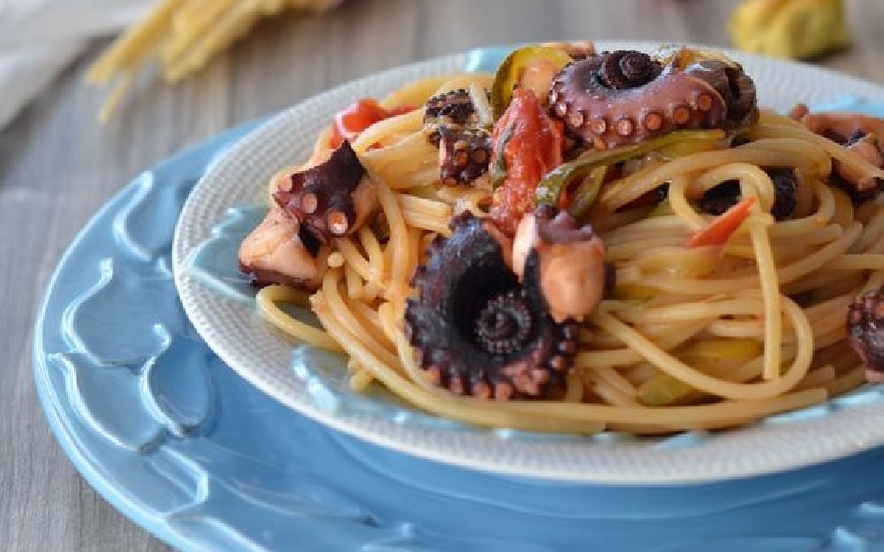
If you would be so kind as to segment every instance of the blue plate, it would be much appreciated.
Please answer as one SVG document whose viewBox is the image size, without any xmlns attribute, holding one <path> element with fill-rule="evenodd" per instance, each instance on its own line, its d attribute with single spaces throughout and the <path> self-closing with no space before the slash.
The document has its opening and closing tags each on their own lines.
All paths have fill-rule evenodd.
<svg viewBox="0 0 884 552">
<path fill-rule="evenodd" d="M 187 195 L 209 165 L 254 125 L 226 133 L 143 174 L 108 203 L 85 228 L 66 253 L 51 282 L 36 329 L 34 350 L 36 385 L 53 432 L 78 470 L 114 507 L 164 541 L 185 552 L 318 552 L 362 550 L 366 552 L 555 552 L 607 550 L 630 552 L 803 552 L 884 550 L 884 478 L 879 477 L 884 451 L 875 449 L 849 458 L 785 473 L 747 479 L 688 486 L 633 486 L 565 483 L 479 472 L 404 455 L 331 430 L 287 408 L 252 387 L 213 354 L 191 326 L 179 302 L 170 269 L 173 227 Z"/>
</svg>

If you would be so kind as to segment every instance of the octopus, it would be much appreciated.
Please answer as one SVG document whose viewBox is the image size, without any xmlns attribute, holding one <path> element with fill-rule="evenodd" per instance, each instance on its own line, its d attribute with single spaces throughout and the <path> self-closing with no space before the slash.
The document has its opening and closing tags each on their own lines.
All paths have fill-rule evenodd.
<svg viewBox="0 0 884 552">
<path fill-rule="evenodd" d="M 601 300 L 606 286 L 607 267 L 604 261 L 605 249 L 603 242 L 595 234 L 589 225 L 580 226 L 565 210 L 553 216 L 549 207 L 542 207 L 535 213 L 527 213 L 521 220 L 513 242 L 512 267 L 520 279 L 524 279 L 527 260 L 530 255 L 536 252 L 539 262 L 539 283 L 553 320 L 560 322 L 570 319 L 581 322 Z"/>
<path fill-rule="evenodd" d="M 765 167 L 764 170 L 771 179 L 774 191 L 774 202 L 771 208 L 771 215 L 778 221 L 786 220 L 792 215 L 797 206 L 798 179 L 794 169 L 787 168 Z M 739 181 L 733 180 L 724 182 L 705 192 L 698 202 L 698 206 L 701 211 L 714 215 L 720 215 L 739 202 L 741 195 Z"/>
<path fill-rule="evenodd" d="M 847 318 L 848 335 L 851 346 L 861 359 L 866 368 L 866 379 L 871 382 L 884 382 L 884 289 L 869 290 L 860 296 L 849 306 Z"/>
<path fill-rule="evenodd" d="M 482 127 L 482 121 L 476 106 L 474 95 L 465 89 L 458 89 L 430 97 L 425 106 L 424 128 L 430 143 L 439 148 L 440 179 L 443 185 L 452 186 L 472 183 L 488 171 L 492 145 L 491 134 L 488 130 Z"/>
<path fill-rule="evenodd" d="M 264 219 L 241 243 L 238 254 L 239 270 L 249 275 L 255 285 L 283 284 L 310 290 L 317 288 L 326 269 L 331 239 L 352 234 L 368 221 L 377 208 L 378 203 L 376 189 L 348 142 L 344 141 L 326 160 L 295 173 L 284 175 L 278 182 L 273 196 L 276 203 Z"/>
<path fill-rule="evenodd" d="M 308 228 L 310 233 L 322 243 L 328 243 L 331 239 L 352 234 L 376 211 L 378 204 L 376 188 L 349 143 L 345 140 L 330 156 L 327 160 L 317 165 L 286 176 L 279 181 L 273 198 L 280 207 Z"/>
<path fill-rule="evenodd" d="M 294 218 L 279 207 L 272 208 L 265 218 L 241 243 L 238 256 L 239 267 L 241 271 L 249 275 L 253 283 L 260 286 L 278 284 L 312 290 L 318 289 L 326 267 L 330 248 L 320 243 Z"/>
<path fill-rule="evenodd" d="M 445 128 L 455 131 L 467 128 L 475 128 L 479 126 L 479 117 L 469 91 L 465 89 L 456 89 L 432 96 L 425 104 L 424 127 L 431 144 L 438 146 L 440 141 L 439 128 Z"/>
<path fill-rule="evenodd" d="M 811 113 L 806 105 L 799 104 L 790 111 L 790 116 L 804 125 L 808 130 L 832 140 L 855 152 L 868 163 L 867 170 L 861 170 L 833 159 L 833 171 L 838 183 L 848 191 L 854 201 L 860 202 L 873 198 L 884 186 L 884 153 L 880 141 L 884 135 L 884 120 L 856 113 L 830 112 Z"/>
<path fill-rule="evenodd" d="M 491 134 L 483 129 L 471 129 L 453 130 L 444 126 L 439 128 L 439 161 L 441 184 L 448 186 L 471 183 L 488 172 L 492 146 Z"/>
<path fill-rule="evenodd" d="M 525 235 L 516 235 L 517 247 L 490 219 L 465 212 L 452 219 L 450 238 L 437 237 L 428 248 L 428 261 L 417 268 L 411 282 L 417 294 L 407 301 L 404 319 L 406 336 L 414 349 L 416 364 L 427 373 L 429 380 L 455 394 L 497 400 L 553 398 L 562 394 L 577 351 L 578 321 L 594 308 L 605 286 L 605 266 L 600 242 L 587 227 L 578 227 L 568 214 L 552 219 L 542 213 L 525 226 Z M 550 284 L 570 289 L 560 293 L 550 293 Z M 581 296 L 580 306 L 563 304 Z M 562 266 L 573 263 L 573 269 Z"/>
<path fill-rule="evenodd" d="M 755 84 L 736 63 L 717 58 L 708 58 L 690 50 L 684 55 L 673 55 L 663 61 L 641 52 L 627 50 L 594 54 L 570 63 L 554 78 L 548 94 L 551 114 L 563 122 L 567 135 L 587 147 L 603 150 L 633 144 L 679 129 L 736 129 L 752 121 L 757 115 Z"/>
</svg>

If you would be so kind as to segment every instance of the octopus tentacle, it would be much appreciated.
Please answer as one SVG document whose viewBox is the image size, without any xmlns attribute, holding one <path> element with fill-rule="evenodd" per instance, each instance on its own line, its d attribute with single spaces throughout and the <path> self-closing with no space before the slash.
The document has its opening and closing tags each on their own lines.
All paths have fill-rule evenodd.
<svg viewBox="0 0 884 552">
<path fill-rule="evenodd" d="M 881 143 L 884 138 L 884 122 L 877 118 L 856 113 L 834 112 L 811 113 L 805 104 L 798 104 L 789 115 L 802 123 L 808 130 L 832 140 L 855 152 L 869 164 L 865 170 L 834 160 L 833 165 L 833 174 L 835 182 L 843 187 L 856 203 L 871 199 L 884 188 L 884 172 L 884 148 Z"/>
<path fill-rule="evenodd" d="M 435 95 L 428 100 L 425 106 L 424 126 L 429 142 L 438 147 L 440 141 L 439 128 L 447 128 L 453 130 L 458 130 L 466 128 L 476 128 L 479 124 L 479 116 L 469 92 L 465 89 L 457 89 Z"/>
<path fill-rule="evenodd" d="M 513 242 L 512 263 L 514 272 L 524 281 L 527 261 L 531 254 L 536 254 L 539 262 L 539 283 L 544 300 L 553 319 L 559 322 L 570 320 L 582 321 L 599 304 L 606 289 L 607 271 L 604 259 L 606 250 L 602 241 L 593 231 L 589 225 L 581 225 L 566 211 L 554 213 L 552 209 L 541 208 L 534 213 L 528 213 L 521 219 Z"/>
<path fill-rule="evenodd" d="M 463 129 L 457 130 L 442 126 L 438 128 L 439 138 L 439 160 L 441 181 L 443 185 L 454 185 L 470 183 L 487 172 L 491 156 L 492 142 L 490 133 L 482 129 Z"/>
<path fill-rule="evenodd" d="M 348 142 L 344 141 L 325 162 L 287 176 L 280 180 L 273 197 L 279 206 L 302 224 L 316 239 L 326 244 L 333 238 L 351 234 L 359 229 L 378 206 L 375 184 L 366 176 L 366 171 Z"/>
<path fill-rule="evenodd" d="M 430 98 L 425 106 L 424 129 L 429 142 L 439 148 L 440 179 L 443 185 L 469 184 L 488 172 L 491 149 L 491 134 L 487 129 L 482 128 L 479 113 L 472 94 L 467 89 L 458 89 L 436 95 Z"/>
<path fill-rule="evenodd" d="M 242 240 L 238 254 L 238 262 L 240 270 L 248 275 L 253 284 L 259 286 L 274 284 L 281 284 L 311 290 L 317 289 L 327 266 L 327 259 L 330 252 L 330 246 L 321 244 L 293 217 L 278 207 L 273 207 L 259 225 Z"/>
<path fill-rule="evenodd" d="M 749 121 L 757 111 L 754 84 L 737 65 L 718 60 L 699 60 L 682 67 L 677 56 L 664 65 L 646 53 L 634 51 L 616 51 L 593 55 L 570 63 L 554 79 L 549 92 L 550 113 L 562 121 L 569 136 L 583 144 L 601 150 L 637 143 L 649 138 L 678 129 L 735 128 Z"/>
<path fill-rule="evenodd" d="M 576 352 L 577 327 L 575 321 L 555 322 L 548 313 L 539 283 L 540 261 L 536 252 L 528 255 L 522 284 L 510 269 L 508 261 L 510 242 L 489 219 L 479 219 L 466 211 L 451 222 L 452 234 L 448 239 L 439 238 L 430 246 L 428 261 L 417 269 L 411 283 L 418 294 L 406 304 L 405 319 L 406 334 L 414 350 L 417 364 L 428 373 L 430 380 L 456 394 L 498 399 L 550 397 L 562 392 Z"/>
</svg>

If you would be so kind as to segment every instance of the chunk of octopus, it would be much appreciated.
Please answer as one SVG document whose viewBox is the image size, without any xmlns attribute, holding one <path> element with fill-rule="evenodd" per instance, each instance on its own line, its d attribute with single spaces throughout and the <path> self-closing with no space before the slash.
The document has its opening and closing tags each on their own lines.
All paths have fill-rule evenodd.
<svg viewBox="0 0 884 552">
<path fill-rule="evenodd" d="M 354 233 L 376 212 L 378 205 L 376 186 L 371 180 L 349 143 L 345 140 L 338 149 L 334 150 L 326 160 L 277 180 L 277 189 L 272 195 L 277 204 L 293 217 L 298 219 L 319 241 L 326 243 L 333 239 Z"/>
<path fill-rule="evenodd" d="M 849 305 L 846 324 L 850 345 L 863 362 L 867 381 L 874 383 L 884 382 L 884 289 L 872 289 L 859 296 Z"/>
<path fill-rule="evenodd" d="M 588 225 L 581 226 L 566 212 L 562 212 L 551 219 L 532 213 L 527 214 L 521 219 L 513 242 L 512 259 L 512 268 L 521 280 L 524 276 L 525 265 L 530 252 L 536 249 L 540 263 L 540 289 L 547 303 L 550 314 L 555 321 L 560 323 L 569 319 L 583 321 L 595 308 L 602 299 L 605 289 L 606 274 L 604 245 Z"/>
<path fill-rule="evenodd" d="M 416 268 L 410 283 L 416 292 L 406 302 L 403 331 L 413 348 L 416 364 L 426 373 L 428 381 L 445 388 L 455 395 L 470 395 L 480 398 L 500 400 L 517 399 L 548 399 L 562 396 L 577 350 L 578 328 L 574 321 L 556 323 L 549 314 L 539 284 L 539 261 L 536 253 L 529 254 L 524 271 L 524 280 L 520 282 L 510 268 L 511 241 L 488 219 L 481 219 L 466 211 L 452 219 L 450 237 L 439 236 L 428 245 L 426 262 Z"/>
<path fill-rule="evenodd" d="M 811 113 L 806 104 L 798 104 L 790 111 L 789 116 L 802 124 L 810 131 L 830 139 L 846 147 L 863 159 L 859 162 L 847 163 L 837 159 L 833 161 L 833 172 L 850 185 L 857 198 L 870 198 L 884 182 L 884 157 L 880 142 L 884 137 L 884 119 L 848 112 L 831 112 Z"/>
<path fill-rule="evenodd" d="M 548 97 L 552 115 L 562 121 L 567 134 L 582 144 L 601 151 L 635 143 L 679 129 L 735 129 L 754 119 L 757 114 L 754 82 L 737 67 L 718 60 L 700 60 L 683 67 L 673 60 L 665 66 L 647 54 L 635 51 L 616 51 L 592 55 L 569 64 L 553 78 Z"/>
<path fill-rule="evenodd" d="M 249 275 L 256 285 L 282 284 L 309 290 L 317 289 L 325 272 L 330 248 L 322 245 L 309 234 L 304 232 L 299 222 L 280 208 L 276 207 L 270 210 L 265 218 L 241 243 L 238 256 L 240 270 Z"/>
</svg>

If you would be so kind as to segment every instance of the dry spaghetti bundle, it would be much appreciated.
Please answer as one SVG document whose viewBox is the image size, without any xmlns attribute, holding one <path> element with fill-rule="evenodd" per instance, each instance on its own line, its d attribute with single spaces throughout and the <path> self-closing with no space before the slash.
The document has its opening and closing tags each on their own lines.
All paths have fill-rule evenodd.
<svg viewBox="0 0 884 552">
<path fill-rule="evenodd" d="M 322 133 L 306 166 L 284 172 L 270 184 L 275 205 L 306 210 L 292 219 L 291 236 L 310 242 L 309 231 L 324 238 L 313 243 L 315 273 L 260 289 L 257 302 L 269 321 L 301 341 L 348 355 L 351 384 L 357 391 L 378 384 L 418 409 L 473 424 L 538 431 L 589 433 L 609 429 L 648 433 L 737 426 L 776 413 L 815 404 L 863 384 L 866 367 L 850 346 L 846 318 L 855 298 L 884 284 L 884 205 L 874 199 L 857 199 L 851 187 L 832 184 L 839 173 L 867 182 L 884 174 L 857 151 L 811 131 L 796 119 L 761 110 L 736 130 L 684 129 L 649 137 L 634 144 L 579 152 L 548 170 L 532 190 L 533 205 L 518 214 L 512 232 L 505 229 L 517 206 L 511 176 L 524 170 L 500 144 L 507 133 L 489 95 L 500 75 L 469 74 L 414 82 L 373 106 L 380 114 L 351 137 L 340 124 Z M 357 228 L 358 201 L 350 212 L 317 188 L 322 170 L 339 157 L 343 139 L 366 170 L 351 193 L 373 196 L 373 215 Z M 255 256 L 255 237 L 245 241 L 240 258 L 248 272 L 266 277 L 265 250 Z M 317 328 L 285 313 L 286 302 L 313 311 L 322 326 Z M 494 126 L 483 143 L 478 129 L 451 137 L 442 124 L 480 129 L 487 117 Z M 466 177 L 479 160 L 490 168 L 468 185 L 451 181 Z M 442 97 L 451 105 L 473 105 L 467 118 L 455 109 L 438 109 Z M 583 316 L 578 305 L 595 292 L 599 296 Z M 528 101 L 516 92 L 511 103 Z"/>
<path fill-rule="evenodd" d="M 99 85 L 113 84 L 113 88 L 99 116 L 102 121 L 109 118 L 137 75 L 151 64 L 157 63 L 166 82 L 176 82 L 199 70 L 213 57 L 247 34 L 260 19 L 273 16 L 287 9 L 321 11 L 338 4 L 340 0 L 164 0 L 159 2 L 144 19 L 121 35 L 92 66 L 87 75 L 87 83 Z"/>
</svg>

